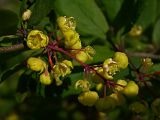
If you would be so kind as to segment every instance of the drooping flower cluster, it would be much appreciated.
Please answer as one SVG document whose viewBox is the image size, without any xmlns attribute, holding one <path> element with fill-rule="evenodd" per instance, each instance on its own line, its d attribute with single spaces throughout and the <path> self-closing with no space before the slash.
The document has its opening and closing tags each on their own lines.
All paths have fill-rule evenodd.
<svg viewBox="0 0 160 120">
<path fill-rule="evenodd" d="M 51 41 L 49 44 L 49 37 L 42 32 L 38 30 L 33 30 L 29 32 L 27 39 L 27 46 L 31 49 L 35 49 L 46 48 L 45 50 L 48 54 L 48 62 L 44 62 L 41 58 L 32 57 L 28 59 L 27 64 L 30 69 L 36 72 L 38 72 L 39 76 L 39 80 L 42 84 L 46 85 L 50 85 L 54 80 L 57 87 L 63 83 L 62 78 L 70 74 L 74 66 L 70 60 L 70 59 L 74 59 L 88 71 L 88 74 L 92 74 L 91 80 L 97 85 L 96 89 L 99 90 L 103 89 L 103 86 L 106 86 L 107 81 L 111 81 L 114 85 L 113 92 L 109 95 L 102 97 L 104 98 L 99 98 L 98 92 L 92 90 L 91 85 L 87 77 L 82 80 L 77 80 L 75 84 L 75 89 L 80 89 L 82 90 L 78 97 L 78 101 L 82 104 L 86 106 L 95 106 L 100 111 L 107 111 L 112 109 L 118 106 L 122 106 L 126 102 L 124 95 L 128 97 L 133 97 L 138 94 L 139 88 L 137 84 L 133 81 L 127 81 L 119 79 L 118 81 L 114 80 L 114 76 L 119 70 L 127 68 L 128 64 L 128 58 L 126 54 L 122 52 L 115 52 L 112 58 L 108 58 L 100 65 L 95 66 L 87 65 L 85 62 L 92 59 L 96 51 L 90 46 L 83 47 L 78 33 L 76 31 L 76 23 L 73 17 L 69 17 L 63 16 L 65 17 L 59 17 L 57 20 L 58 27 L 62 34 L 64 38 L 58 43 L 60 41 Z M 150 60 L 146 58 L 145 64 L 148 64 Z M 58 51 L 60 54 L 60 58 L 56 56 Z M 96 79 L 96 82 L 93 80 Z"/>
<path fill-rule="evenodd" d="M 69 17 L 63 16 L 65 17 L 59 17 L 57 20 L 58 25 L 60 29 L 64 36 L 64 44 L 65 48 L 69 49 L 72 54 L 75 55 L 76 59 L 77 59 L 82 62 L 86 62 L 88 60 L 92 60 L 92 58 L 95 53 L 94 49 L 90 46 L 88 46 L 84 48 L 82 48 L 82 44 L 78 33 L 76 31 L 76 23 L 74 18 L 73 17 Z"/>
<path fill-rule="evenodd" d="M 55 79 L 56 83 L 58 86 L 62 84 L 62 81 L 60 79 L 61 75 L 62 77 L 66 76 L 66 75 L 71 73 L 71 69 L 73 69 L 73 66 L 71 61 L 67 60 L 63 60 L 62 62 L 58 63 L 56 63 L 53 67 L 52 71 L 51 72 L 53 76 Z"/>
</svg>

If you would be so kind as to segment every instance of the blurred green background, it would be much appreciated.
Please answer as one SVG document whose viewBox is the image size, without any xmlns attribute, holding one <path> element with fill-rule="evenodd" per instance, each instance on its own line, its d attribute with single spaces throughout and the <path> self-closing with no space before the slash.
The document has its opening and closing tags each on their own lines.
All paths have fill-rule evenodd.
<svg viewBox="0 0 160 120">
<path fill-rule="evenodd" d="M 61 15 L 66 16 L 73 16 L 77 23 L 77 30 L 84 46 L 91 45 L 96 51 L 96 55 L 92 61 L 87 64 L 99 64 L 107 58 L 112 56 L 114 50 L 110 43 L 111 40 L 116 45 L 120 45 L 120 49 L 125 49 L 126 51 L 131 53 L 131 58 L 136 66 L 138 66 L 142 57 L 141 55 L 152 56 L 155 64 L 151 71 L 156 71 L 160 70 L 159 58 L 160 59 L 159 53 L 160 51 L 160 0 L 0 0 L 0 47 L 4 47 L 9 46 L 23 42 L 23 38 L 18 36 L 17 35 L 17 30 L 20 30 L 22 21 L 21 17 L 23 12 L 27 9 L 31 9 L 32 13 L 31 17 L 28 22 L 28 29 L 38 29 L 46 32 L 47 33 L 54 32 L 56 28 L 56 18 Z M 61 120 L 132 120 L 130 119 L 136 120 L 138 117 L 133 117 L 131 112 L 127 110 L 127 105 L 122 108 L 116 108 L 115 110 L 111 111 L 104 115 L 96 111 L 95 107 L 85 107 L 79 104 L 77 100 L 77 95 L 80 91 L 74 89 L 74 84 L 76 80 L 83 79 L 83 69 L 77 65 L 73 71 L 73 73 L 63 80 L 64 82 L 63 86 L 58 87 L 53 84 L 50 86 L 45 87 L 38 84 L 35 80 L 35 75 L 28 70 L 25 62 L 28 57 L 39 55 L 41 51 L 24 49 L 14 52 L 6 53 L 0 52 L 0 120 L 54 120 L 52 119 Z M 129 32 L 135 25 L 140 26 L 142 34 L 137 35 L 129 34 Z M 158 97 L 160 95 L 160 91 L 159 87 L 160 83 L 160 78 L 154 78 L 157 80 L 152 83 Z M 132 78 L 129 69 L 128 69 L 119 73 L 115 78 L 124 78 L 128 76 Z M 154 99 L 147 91 L 146 93 L 142 95 L 144 99 L 150 102 Z M 142 118 L 146 120 L 153 120 L 155 119 L 149 109 L 146 116 Z M 132 55 L 133 53 L 138 53 Z"/>
</svg>

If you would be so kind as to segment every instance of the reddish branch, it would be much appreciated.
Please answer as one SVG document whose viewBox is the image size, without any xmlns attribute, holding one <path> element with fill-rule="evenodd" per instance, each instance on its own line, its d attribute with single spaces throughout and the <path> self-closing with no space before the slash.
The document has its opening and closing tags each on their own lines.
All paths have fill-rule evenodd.
<svg viewBox="0 0 160 120">
<path fill-rule="evenodd" d="M 24 48 L 24 44 L 23 43 L 19 43 L 21 44 L 18 44 L 10 46 L 4 47 L 0 47 L 0 53 L 5 53 L 12 52 L 20 50 Z"/>
<path fill-rule="evenodd" d="M 86 64 L 79 60 L 73 55 L 66 50 L 63 49 L 58 46 L 58 45 L 54 43 L 49 45 L 48 44 L 47 48 L 53 50 L 53 52 L 56 51 L 62 53 L 75 60 L 83 67 L 84 67 L 84 69 L 92 71 L 98 75 L 102 80 L 103 78 L 103 80 L 106 86 L 107 84 L 109 88 L 111 85 L 113 87 L 117 85 L 118 86 L 124 87 L 125 86 L 115 83 L 114 81 L 108 80 L 99 73 L 98 74 L 97 70 L 93 69 L 95 68 L 91 66 L 87 64 Z"/>
</svg>

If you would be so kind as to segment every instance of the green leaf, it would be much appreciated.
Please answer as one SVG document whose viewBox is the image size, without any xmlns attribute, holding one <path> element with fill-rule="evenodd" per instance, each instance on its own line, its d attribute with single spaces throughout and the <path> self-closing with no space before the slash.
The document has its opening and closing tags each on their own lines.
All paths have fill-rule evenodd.
<svg viewBox="0 0 160 120">
<path fill-rule="evenodd" d="M 155 64 L 152 66 L 151 67 L 148 71 L 148 73 L 150 73 L 159 72 L 160 70 L 160 64 Z"/>
<path fill-rule="evenodd" d="M 114 21 L 114 20 L 118 14 L 120 10 L 124 0 L 102 0 L 102 2 L 104 6 L 104 10 L 107 14 L 107 18 L 108 17 L 110 21 Z"/>
<path fill-rule="evenodd" d="M 2 96 L 3 95 L 7 95 L 12 94 L 16 92 L 19 79 L 20 76 L 24 73 L 25 69 L 21 69 L 19 70 L 18 70 L 11 74 L 7 76 L 5 81 L 4 82 L 0 84 L 0 95 Z"/>
<path fill-rule="evenodd" d="M 137 25 L 141 25 L 143 29 L 145 29 L 155 22 L 155 20 L 157 16 L 157 10 L 156 12 L 157 8 L 157 0 L 138 0 L 138 3 L 137 3 L 139 7 L 138 8 L 138 15 L 139 15 L 136 22 Z"/>
<path fill-rule="evenodd" d="M 69 75 L 69 78 L 71 82 L 70 86 L 68 86 L 68 89 L 64 90 L 62 94 L 62 97 L 67 97 L 67 96 L 79 94 L 81 91 L 80 89 L 75 89 L 75 84 L 77 80 L 79 80 L 83 79 L 83 72 L 79 72 L 77 73 L 73 73 Z"/>
<path fill-rule="evenodd" d="M 52 9 L 53 7 L 54 0 L 45 0 L 47 1 L 41 0 L 36 0 L 36 2 L 31 10 L 32 12 L 31 18 L 29 20 L 29 25 L 36 25 L 40 23 L 43 18 L 47 16 Z"/>
<path fill-rule="evenodd" d="M 102 45 L 104 46 L 96 45 L 92 47 L 94 48 L 96 52 L 95 56 L 94 56 L 92 61 L 88 62 L 91 64 L 99 63 L 104 61 L 104 60 L 113 56 L 114 52 L 114 51 L 111 50 L 108 46 L 109 45 Z"/>
<path fill-rule="evenodd" d="M 16 29 L 18 24 L 18 18 L 17 14 L 10 10 L 0 9 L 0 36 L 4 35 L 15 34 L 16 33 Z"/>
<path fill-rule="evenodd" d="M 12 46 L 13 44 L 14 43 L 15 43 L 20 39 L 19 36 L 15 35 L 8 35 L 0 37 L 0 44 L 1 48 L 3 46 Z"/>
<path fill-rule="evenodd" d="M 94 0 L 84 0 L 86 1 L 78 0 L 55 0 L 54 6 L 55 10 L 55 13 L 56 11 L 58 15 L 67 16 L 72 16 L 76 19 L 77 25 L 77 29 L 80 34 L 80 35 L 85 36 L 95 36 L 97 38 L 105 39 L 105 35 L 108 30 L 108 26 L 107 21 L 106 21 L 104 16 L 97 5 Z"/>
<path fill-rule="evenodd" d="M 24 52 L 17 54 L 19 55 L 13 56 L 11 54 L 11 56 L 7 58 L 8 57 L 4 57 L 6 56 L 2 54 L 0 57 L 2 58 L 0 61 L 0 68 L 2 72 L 0 74 L 0 82 L 4 81 L 7 77 L 10 77 L 7 75 L 12 73 L 18 69 L 19 71 L 19 65 L 23 63 L 28 57 L 37 55 L 38 54 L 42 52 L 42 50 L 27 50 L 29 51 L 24 51 Z"/>
<path fill-rule="evenodd" d="M 156 48 L 159 48 L 160 46 L 159 47 L 160 41 L 160 32 L 159 34 L 160 30 L 160 20 L 159 18 L 155 25 L 153 31 L 153 35 L 152 36 L 153 42 Z"/>
</svg>

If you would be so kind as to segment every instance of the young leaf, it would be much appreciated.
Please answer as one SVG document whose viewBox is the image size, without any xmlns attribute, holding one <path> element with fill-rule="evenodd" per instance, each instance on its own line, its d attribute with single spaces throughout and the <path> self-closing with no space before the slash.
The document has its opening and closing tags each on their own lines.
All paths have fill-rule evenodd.
<svg viewBox="0 0 160 120">
<path fill-rule="evenodd" d="M 107 21 L 106 21 L 104 16 L 97 5 L 94 0 L 84 0 L 86 1 L 78 0 L 55 0 L 54 4 L 55 12 L 59 15 L 68 16 L 72 16 L 76 19 L 78 32 L 83 36 L 94 36 L 98 38 L 105 39 L 105 35 L 108 30 L 108 26 Z"/>
<path fill-rule="evenodd" d="M 123 3 L 124 0 L 102 0 L 102 2 L 104 6 L 104 10 L 107 14 L 107 18 L 108 17 L 110 21 L 114 21 L 114 20 L 119 12 Z"/>
<path fill-rule="evenodd" d="M 32 13 L 31 18 L 29 20 L 29 24 L 31 25 L 35 25 L 39 24 L 44 17 L 48 15 L 46 14 L 50 14 L 49 13 L 52 9 L 53 8 L 53 4 L 54 0 L 45 0 L 47 1 L 41 0 L 36 0 L 36 2 L 34 6 L 33 5 L 33 9 L 31 9 Z"/>
</svg>

